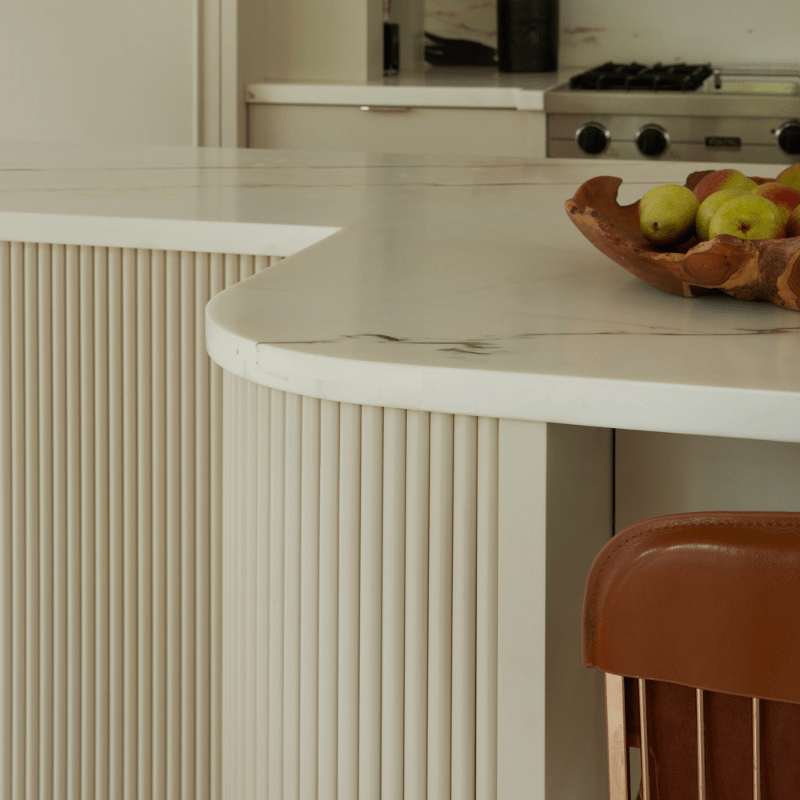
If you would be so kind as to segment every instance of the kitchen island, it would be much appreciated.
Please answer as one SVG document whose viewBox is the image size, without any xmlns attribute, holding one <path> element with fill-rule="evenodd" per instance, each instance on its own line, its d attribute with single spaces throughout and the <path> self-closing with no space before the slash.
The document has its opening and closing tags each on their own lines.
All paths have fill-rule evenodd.
<svg viewBox="0 0 800 800">
<path fill-rule="evenodd" d="M 3 357 L 2 432 L 4 574 L 20 576 L 2 595 L 3 735 L 0 745 L 10 797 L 32 779 L 23 764 L 53 761 L 54 781 L 81 773 L 106 797 L 134 775 L 146 796 L 273 797 L 361 797 L 591 798 L 606 792 L 601 678 L 580 665 L 580 605 L 587 566 L 614 529 L 614 431 L 765 442 L 797 451 L 800 374 L 797 313 L 720 296 L 686 299 L 660 293 L 607 260 L 577 233 L 562 206 L 583 180 L 610 172 L 624 178 L 620 200 L 631 202 L 656 183 L 680 181 L 699 164 L 545 161 L 175 148 L 95 148 L 10 144 L 0 152 Z M 222 372 L 202 354 L 204 307 L 207 350 Z"/>
<path fill-rule="evenodd" d="M 800 358 L 793 343 L 800 323 L 793 312 L 718 296 L 689 301 L 651 289 L 593 250 L 567 219 L 562 203 L 597 165 L 556 163 L 505 165 L 473 164 L 469 180 L 441 167 L 416 174 L 414 194 L 365 214 L 361 221 L 287 261 L 214 297 L 207 311 L 208 351 L 230 376 L 226 404 L 230 522 L 230 618 L 238 621 L 229 652 L 251 654 L 230 684 L 232 751 L 254 764 L 269 751 L 261 779 L 275 797 L 338 783 L 340 796 L 352 796 L 357 784 L 370 797 L 590 798 L 605 790 L 599 679 L 580 665 L 580 603 L 588 564 L 612 531 L 613 429 L 795 441 L 800 433 Z M 662 182 L 685 178 L 692 166 L 605 164 L 625 179 L 626 203 L 644 194 L 643 171 Z M 264 682 L 260 714 L 252 703 Z M 275 552 L 280 565 L 263 577 Z"/>
</svg>

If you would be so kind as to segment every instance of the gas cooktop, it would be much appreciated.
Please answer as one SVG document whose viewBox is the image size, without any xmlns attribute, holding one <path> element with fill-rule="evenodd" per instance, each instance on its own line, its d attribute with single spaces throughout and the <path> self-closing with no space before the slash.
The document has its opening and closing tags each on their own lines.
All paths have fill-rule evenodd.
<svg viewBox="0 0 800 800">
<path fill-rule="evenodd" d="M 548 157 L 605 158 L 655 158 L 691 161 L 794 163 L 800 155 L 800 69 L 795 65 L 784 67 L 754 65 L 715 67 L 710 64 L 621 64 L 609 62 L 583 72 L 545 93 Z"/>
<path fill-rule="evenodd" d="M 650 67 L 634 62 L 630 64 L 619 64 L 612 62 L 606 63 L 570 78 L 569 89 L 604 91 L 613 90 L 692 91 L 698 88 L 713 72 L 710 64 L 697 65 L 677 64 L 664 65 L 659 63 Z"/>
</svg>

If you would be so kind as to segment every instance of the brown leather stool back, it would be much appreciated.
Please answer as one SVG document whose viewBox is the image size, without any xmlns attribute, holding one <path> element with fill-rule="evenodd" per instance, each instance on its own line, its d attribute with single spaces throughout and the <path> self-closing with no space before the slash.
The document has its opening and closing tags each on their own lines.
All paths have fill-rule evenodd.
<svg viewBox="0 0 800 800">
<path fill-rule="evenodd" d="M 794 800 L 800 796 L 800 631 L 800 514 L 716 512 L 665 516 L 635 524 L 616 535 L 597 555 L 588 577 L 584 605 L 584 664 L 606 672 L 611 799 L 627 798 L 627 746 L 641 747 L 643 771 L 642 800 L 751 800 Z"/>
</svg>

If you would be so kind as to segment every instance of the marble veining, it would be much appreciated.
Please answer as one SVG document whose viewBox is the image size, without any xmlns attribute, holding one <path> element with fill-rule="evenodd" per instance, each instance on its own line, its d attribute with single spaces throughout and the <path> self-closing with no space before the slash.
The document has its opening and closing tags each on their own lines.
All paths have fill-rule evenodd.
<svg viewBox="0 0 800 800">
<path fill-rule="evenodd" d="M 326 339 L 306 340 L 283 340 L 258 342 L 257 345 L 310 345 L 333 344 L 347 340 L 371 340 L 390 344 L 395 343 L 432 346 L 452 345 L 482 353 L 489 350 L 496 350 L 500 348 L 499 341 L 523 340 L 544 337 L 575 336 L 693 336 L 705 337 L 710 336 L 748 336 L 769 334 L 800 333 L 800 326 L 788 327 L 784 326 L 779 328 L 724 331 L 671 331 L 651 330 L 643 331 L 621 330 L 606 330 L 587 332 L 563 331 L 547 331 L 520 334 L 506 339 L 488 339 L 469 341 L 454 341 L 422 338 L 418 339 L 406 338 L 377 333 L 369 333 L 339 336 Z"/>
<path fill-rule="evenodd" d="M 497 48 L 497 16 L 495 0 L 476 0 L 470 3 L 463 0 L 425 0 L 424 12 L 425 16 L 424 26 L 426 31 L 449 38 L 461 38 L 479 42 L 493 48 Z"/>
<path fill-rule="evenodd" d="M 207 347 L 212 358 L 234 374 L 286 391 L 340 401 L 508 418 L 731 436 L 741 435 L 743 424 L 751 437 L 800 441 L 800 356 L 794 336 L 800 324 L 794 311 L 717 296 L 688 299 L 666 294 L 642 283 L 598 252 L 577 232 L 564 211 L 564 203 L 587 178 L 613 171 L 623 179 L 619 202 L 632 202 L 654 184 L 679 181 L 706 164 L 618 163 L 212 149 L 125 147 L 7 143 L 0 145 L 0 240 L 291 256 L 216 296 L 207 307 Z M 772 174 L 762 165 L 750 165 L 747 174 Z"/>
<path fill-rule="evenodd" d="M 582 337 L 589 340 L 595 337 L 719 337 L 749 337 L 766 335 L 795 334 L 800 333 L 800 326 L 783 326 L 774 328 L 707 331 L 681 330 L 641 330 L 617 329 L 582 331 L 563 331 L 549 330 L 518 334 L 510 337 L 488 337 L 477 339 L 451 339 L 432 337 L 402 337 L 379 333 L 348 334 L 326 338 L 302 340 L 281 340 L 263 341 L 256 343 L 256 349 L 268 346 L 288 347 L 299 346 L 310 348 L 310 352 L 326 353 L 333 356 L 340 355 L 336 346 L 356 341 L 373 343 L 382 347 L 409 346 L 443 354 L 449 358 L 498 356 L 515 352 L 515 343 L 571 337 Z"/>
</svg>

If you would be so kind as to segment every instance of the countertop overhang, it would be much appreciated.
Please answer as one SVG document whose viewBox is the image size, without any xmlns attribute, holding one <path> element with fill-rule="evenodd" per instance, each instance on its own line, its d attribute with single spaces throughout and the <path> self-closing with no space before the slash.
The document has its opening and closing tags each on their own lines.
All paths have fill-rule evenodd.
<svg viewBox="0 0 800 800">
<path fill-rule="evenodd" d="M 424 72 L 405 73 L 362 82 L 326 82 L 306 80 L 274 80 L 248 84 L 245 88 L 246 102 L 254 104 L 275 104 L 408 106 L 412 107 L 513 109 L 523 111 L 544 111 L 544 93 L 582 70 L 578 68 L 565 68 L 553 73 L 502 73 L 493 67 L 437 67 Z"/>
<path fill-rule="evenodd" d="M 687 299 L 660 292 L 616 266 L 585 240 L 569 220 L 562 205 L 586 178 L 611 173 L 624 178 L 619 200 L 630 203 L 656 183 L 681 182 L 690 171 L 711 165 L 678 163 L 570 161 L 175 148 L 146 148 L 7 143 L 0 147 L 0 236 L 3 240 L 293 256 L 214 297 L 206 309 L 208 351 L 214 360 L 232 373 L 273 388 L 343 402 L 595 426 L 794 441 L 800 441 L 800 314 L 765 303 L 749 303 L 718 295 Z M 773 176 L 775 166 L 744 165 L 746 174 Z"/>
</svg>

